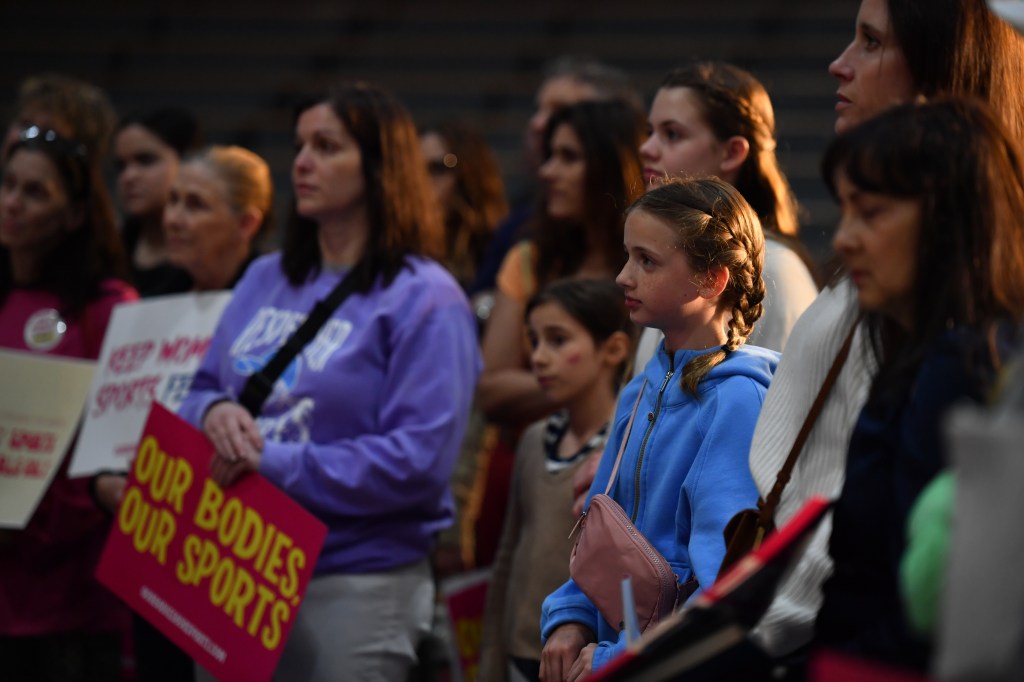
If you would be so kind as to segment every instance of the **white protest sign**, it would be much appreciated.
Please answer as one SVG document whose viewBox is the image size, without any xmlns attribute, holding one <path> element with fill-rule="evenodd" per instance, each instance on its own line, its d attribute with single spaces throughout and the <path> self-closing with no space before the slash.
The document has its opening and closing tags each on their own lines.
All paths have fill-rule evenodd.
<svg viewBox="0 0 1024 682">
<path fill-rule="evenodd" d="M 95 365 L 90 361 L 15 351 L 0 351 L 0 373 L 3 388 L 0 392 L 0 527 L 24 528 L 60 466 L 80 419 Z"/>
<path fill-rule="evenodd" d="M 230 290 L 165 296 L 115 307 L 106 334 L 87 403 L 83 427 L 69 470 L 69 476 L 90 475 L 102 470 L 127 470 L 137 447 L 151 404 L 155 400 L 173 412 L 177 410 L 188 391 L 193 375 L 205 355 L 220 316 L 231 297 Z"/>
</svg>

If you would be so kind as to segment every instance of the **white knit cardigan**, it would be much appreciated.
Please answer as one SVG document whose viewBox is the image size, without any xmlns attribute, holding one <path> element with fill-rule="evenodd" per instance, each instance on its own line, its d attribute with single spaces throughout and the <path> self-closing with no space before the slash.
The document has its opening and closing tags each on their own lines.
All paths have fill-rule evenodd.
<svg viewBox="0 0 1024 682">
<path fill-rule="evenodd" d="M 766 397 L 754 434 L 750 454 L 751 471 L 762 497 L 768 495 L 816 396 L 858 312 L 855 289 L 846 278 L 835 286 L 824 289 L 795 325 Z M 777 527 L 789 521 L 811 495 L 820 494 L 835 500 L 843 486 L 847 453 L 852 430 L 866 401 L 876 365 L 867 346 L 863 324 L 855 334 L 851 350 L 798 459 L 774 516 Z M 802 559 L 783 580 L 773 603 L 752 634 L 772 656 L 788 653 L 812 640 L 814 621 L 822 602 L 821 587 L 833 568 L 827 549 L 832 523 L 829 515 L 819 527 Z"/>
</svg>

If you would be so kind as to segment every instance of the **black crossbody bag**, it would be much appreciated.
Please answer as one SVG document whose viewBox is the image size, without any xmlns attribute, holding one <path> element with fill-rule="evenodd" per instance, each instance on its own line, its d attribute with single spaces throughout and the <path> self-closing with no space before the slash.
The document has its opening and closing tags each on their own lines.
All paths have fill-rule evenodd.
<svg viewBox="0 0 1024 682">
<path fill-rule="evenodd" d="M 316 335 L 332 314 L 350 294 L 355 291 L 362 269 L 361 265 L 355 265 L 327 296 L 316 303 L 305 320 L 262 368 L 249 376 L 237 400 L 254 418 L 258 415 L 265 401 L 270 395 L 277 380 L 293 360 Z"/>
</svg>

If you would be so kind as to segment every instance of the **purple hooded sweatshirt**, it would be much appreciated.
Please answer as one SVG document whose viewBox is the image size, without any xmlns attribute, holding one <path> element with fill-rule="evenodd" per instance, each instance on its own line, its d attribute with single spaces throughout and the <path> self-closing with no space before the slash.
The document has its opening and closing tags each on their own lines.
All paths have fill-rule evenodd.
<svg viewBox="0 0 1024 682">
<path fill-rule="evenodd" d="M 360 573 L 381 571 L 415 562 L 429 554 L 434 533 L 452 523 L 453 507 L 448 485 L 466 425 L 470 405 L 481 366 L 475 324 L 463 291 L 439 264 L 420 258 L 407 258 L 408 264 L 385 289 L 378 282 L 368 293 L 350 295 L 279 378 L 257 421 L 265 441 L 259 472 L 324 522 L 329 530 L 315 573 Z M 219 323 L 210 348 L 178 413 L 197 427 L 213 403 L 238 396 L 248 376 L 263 365 L 303 321 L 316 301 L 327 296 L 343 275 L 324 270 L 299 287 L 291 286 L 282 272 L 278 253 L 255 260 L 238 285 Z"/>
</svg>

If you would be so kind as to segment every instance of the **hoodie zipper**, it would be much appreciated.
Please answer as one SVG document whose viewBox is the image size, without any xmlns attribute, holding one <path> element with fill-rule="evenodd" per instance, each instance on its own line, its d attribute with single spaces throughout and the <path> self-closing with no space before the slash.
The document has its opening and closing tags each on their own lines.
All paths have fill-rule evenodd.
<svg viewBox="0 0 1024 682">
<path fill-rule="evenodd" d="M 655 406 L 653 412 L 648 413 L 648 418 L 649 424 L 643 438 L 640 449 L 635 474 L 635 493 L 633 510 L 630 519 L 631 523 L 635 524 L 639 509 L 640 493 L 640 475 L 647 442 L 660 410 L 661 401 L 665 390 L 674 374 L 674 355 L 669 353 L 670 366 L 657 395 Z"/>
</svg>

